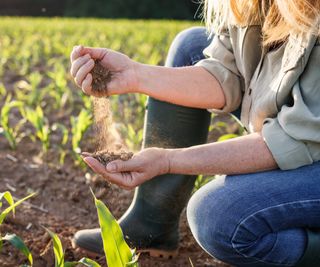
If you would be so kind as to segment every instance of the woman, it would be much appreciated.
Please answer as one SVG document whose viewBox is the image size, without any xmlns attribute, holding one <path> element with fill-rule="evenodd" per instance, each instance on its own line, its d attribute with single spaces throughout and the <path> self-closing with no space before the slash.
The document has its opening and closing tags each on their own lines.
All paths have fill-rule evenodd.
<svg viewBox="0 0 320 267">
<path fill-rule="evenodd" d="M 155 256 L 169 257 L 175 254 L 178 244 L 178 222 L 181 211 L 187 200 L 197 174 L 227 174 L 226 178 L 216 179 L 203 187 L 195 193 L 188 204 L 187 215 L 192 232 L 199 244 L 211 255 L 236 266 L 320 266 L 320 234 L 316 230 L 320 225 L 320 60 L 319 24 L 320 0 L 236 0 L 224 1 L 206 0 L 206 18 L 209 29 L 217 34 L 207 39 L 203 28 L 194 28 L 180 33 L 171 46 L 165 67 L 144 65 L 133 61 L 124 55 L 104 48 L 75 47 L 71 55 L 71 72 L 76 82 L 86 94 L 91 94 L 93 59 L 100 59 L 105 67 L 114 72 L 113 78 L 107 85 L 109 95 L 133 92 L 150 95 L 146 124 L 144 147 L 154 147 L 144 149 L 127 162 L 115 161 L 105 167 L 89 156 L 84 159 L 91 168 L 109 181 L 129 190 L 138 186 L 132 205 L 120 221 L 125 234 L 134 246 Z M 205 142 L 210 117 L 205 109 L 223 112 L 234 112 L 241 109 L 241 120 L 249 134 L 228 141 L 194 146 Z M 83 230 L 76 234 L 75 241 L 78 246 L 99 253 L 102 248 L 99 230 Z M 204 52 L 206 59 L 202 55 L 202 49 L 207 46 Z"/>
</svg>

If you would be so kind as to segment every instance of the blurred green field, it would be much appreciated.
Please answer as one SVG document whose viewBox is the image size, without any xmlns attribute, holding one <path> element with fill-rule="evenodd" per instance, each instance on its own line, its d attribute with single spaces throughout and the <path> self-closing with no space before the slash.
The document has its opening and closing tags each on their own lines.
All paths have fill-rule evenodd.
<svg viewBox="0 0 320 267">
<path fill-rule="evenodd" d="M 135 60 L 150 64 L 164 64 L 167 51 L 171 42 L 178 32 L 196 24 L 192 22 L 162 21 L 147 21 L 80 19 L 2 17 L 0 24 L 0 103 L 2 110 L 0 131 L 14 150 L 18 146 L 21 139 L 30 136 L 32 141 L 42 144 L 44 152 L 55 149 L 60 151 L 62 158 L 71 151 L 78 152 L 81 145 L 81 139 L 85 133 L 92 126 L 91 100 L 76 88 L 69 73 L 69 56 L 73 46 L 80 44 L 87 46 L 106 47 L 123 52 Z M 126 96 L 115 96 L 111 98 L 114 120 L 128 147 L 133 150 L 139 149 L 141 142 L 144 111 L 146 96 L 140 95 L 128 95 Z"/>
</svg>

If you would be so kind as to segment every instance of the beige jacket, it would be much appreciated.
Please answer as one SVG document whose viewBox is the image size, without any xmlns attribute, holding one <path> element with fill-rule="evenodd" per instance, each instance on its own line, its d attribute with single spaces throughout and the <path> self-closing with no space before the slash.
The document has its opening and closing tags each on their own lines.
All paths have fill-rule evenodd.
<svg viewBox="0 0 320 267">
<path fill-rule="evenodd" d="M 259 26 L 239 27 L 232 26 L 225 34 L 215 36 L 212 42 L 203 52 L 208 57 L 196 64 L 202 66 L 218 79 L 224 91 L 226 99 L 226 106 L 219 112 L 232 112 L 241 106 L 241 120 L 248 132 L 262 132 L 265 141 L 278 165 L 282 169 L 292 169 L 315 162 L 320 160 L 320 39 L 313 35 L 290 36 L 287 42 L 280 47 L 269 52 L 264 52 L 261 46 L 261 30 Z"/>
</svg>

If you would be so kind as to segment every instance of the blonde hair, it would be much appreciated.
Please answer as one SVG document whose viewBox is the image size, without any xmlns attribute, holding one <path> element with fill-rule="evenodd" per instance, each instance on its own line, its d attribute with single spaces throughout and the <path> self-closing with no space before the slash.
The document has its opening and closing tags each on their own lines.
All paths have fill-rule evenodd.
<svg viewBox="0 0 320 267">
<path fill-rule="evenodd" d="M 286 40 L 290 33 L 302 33 L 311 32 L 316 35 L 320 35 L 319 23 L 320 17 L 320 0 L 205 0 L 204 13 L 207 26 L 210 31 L 220 33 L 229 25 L 237 25 L 241 26 L 258 25 L 262 26 L 263 39 L 264 45 L 269 45 Z"/>
</svg>

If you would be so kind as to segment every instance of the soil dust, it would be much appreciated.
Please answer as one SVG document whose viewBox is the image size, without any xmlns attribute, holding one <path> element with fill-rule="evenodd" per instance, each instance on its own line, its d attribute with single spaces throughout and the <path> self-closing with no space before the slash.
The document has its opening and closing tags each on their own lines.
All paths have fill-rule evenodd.
<svg viewBox="0 0 320 267">
<path fill-rule="evenodd" d="M 132 152 L 127 152 L 123 150 L 122 145 L 116 142 L 116 138 L 112 129 L 112 113 L 110 109 L 110 102 L 108 97 L 106 97 L 108 89 L 108 84 L 112 78 L 112 72 L 103 67 L 99 60 L 95 60 L 95 65 L 91 72 L 93 78 L 92 85 L 92 90 L 96 96 L 93 99 L 93 105 L 94 113 L 95 125 L 97 136 L 97 151 L 93 153 L 86 153 L 84 154 L 96 158 L 101 164 L 105 165 L 111 161 L 119 159 L 124 161 L 132 158 L 133 154 Z"/>
</svg>

